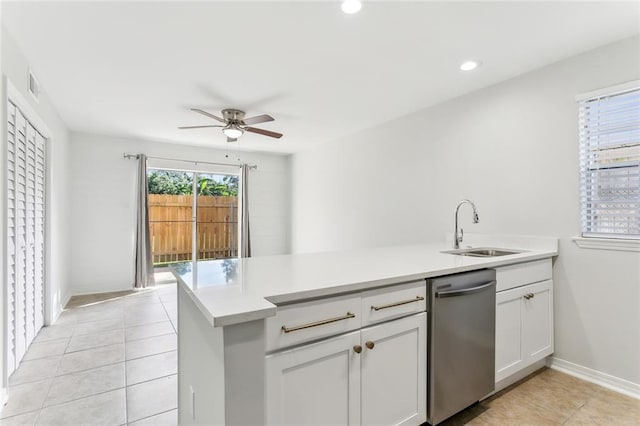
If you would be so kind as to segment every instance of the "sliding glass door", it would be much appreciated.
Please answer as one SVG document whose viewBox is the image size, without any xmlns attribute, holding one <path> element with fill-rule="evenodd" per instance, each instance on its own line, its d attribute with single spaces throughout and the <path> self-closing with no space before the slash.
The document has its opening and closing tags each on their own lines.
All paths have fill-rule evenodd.
<svg viewBox="0 0 640 426">
<path fill-rule="evenodd" d="M 210 259 L 238 257 L 238 195 L 238 176 L 207 174 L 198 173 L 198 178 L 196 208 L 196 227 L 197 231 L 196 246 L 196 253 L 197 259 Z"/>
<path fill-rule="evenodd" d="M 238 175 L 155 169 L 148 169 L 148 192 L 150 229 L 153 263 L 158 266 L 176 262 L 238 257 Z"/>
</svg>

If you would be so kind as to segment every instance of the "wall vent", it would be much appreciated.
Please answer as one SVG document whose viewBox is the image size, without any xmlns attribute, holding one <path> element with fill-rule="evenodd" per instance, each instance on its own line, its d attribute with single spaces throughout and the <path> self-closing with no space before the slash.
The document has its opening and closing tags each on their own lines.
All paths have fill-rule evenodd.
<svg viewBox="0 0 640 426">
<path fill-rule="evenodd" d="M 40 90 L 40 86 L 38 81 L 35 76 L 31 70 L 29 70 L 28 81 L 28 90 L 35 100 L 38 101 L 39 99 Z"/>
</svg>

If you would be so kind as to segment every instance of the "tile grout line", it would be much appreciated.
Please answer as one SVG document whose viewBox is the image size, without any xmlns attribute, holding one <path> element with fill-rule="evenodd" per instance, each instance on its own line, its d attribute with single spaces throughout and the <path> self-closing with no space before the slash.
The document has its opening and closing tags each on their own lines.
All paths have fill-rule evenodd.
<svg viewBox="0 0 640 426">
<path fill-rule="evenodd" d="M 76 398 L 71 399 L 67 401 L 62 402 L 50 405 L 46 407 L 41 407 L 43 408 L 39 410 L 41 411 L 50 408 L 78 401 L 84 399 L 91 398 L 96 396 L 105 394 L 111 392 L 117 391 L 126 388 L 124 386 L 120 387 L 119 387 L 94 393 L 92 394 Z"/>
<path fill-rule="evenodd" d="M 50 382 L 44 399 L 40 408 L 23 413 L 15 414 L 17 416 L 35 412 L 34 424 L 37 423 L 43 409 L 69 403 L 122 389 L 121 387 L 93 393 L 45 407 L 53 388 L 54 381 L 59 378 L 83 373 L 100 368 L 123 364 L 124 374 L 125 403 L 124 424 L 129 424 L 128 405 L 128 387 L 135 386 L 173 376 L 177 376 L 177 372 L 163 375 L 138 382 L 134 384 L 129 383 L 127 376 L 127 362 L 178 351 L 177 349 L 165 350 L 133 358 L 127 359 L 126 347 L 132 342 L 142 341 L 158 337 L 167 336 L 178 333 L 169 315 L 167 305 L 156 292 L 158 303 L 150 303 L 140 302 L 140 310 L 136 302 L 132 304 L 133 309 L 129 312 L 126 304 L 113 304 L 114 310 L 119 311 L 122 319 L 122 327 L 118 327 L 79 334 L 85 327 L 89 328 L 103 322 L 111 321 L 116 322 L 120 318 L 95 319 L 88 321 L 78 321 L 78 317 L 71 319 L 63 324 L 51 324 L 70 329 L 70 336 L 49 339 L 34 343 L 43 344 L 50 343 L 67 338 L 62 354 L 43 356 L 29 361 L 34 361 L 48 359 L 54 357 L 60 357 L 53 376 L 49 378 Z M 121 343 L 104 344 L 68 352 L 74 338 L 118 331 L 123 330 L 123 341 L 124 357 L 122 361 L 112 362 L 83 369 L 59 374 L 63 359 L 69 354 L 80 353 L 118 345 Z M 130 328 L 139 328 L 168 321 L 171 325 L 172 332 L 131 339 L 126 339 L 126 330 Z M 127 326 L 126 320 L 128 312 L 134 317 L 138 314 L 143 317 L 145 316 L 145 307 L 160 305 L 166 318 L 162 320 Z M 169 412 L 177 409 L 163 411 L 135 420 L 137 421 Z M 16 386 L 32 383 L 44 379 L 38 379 L 17 384 Z M 91 314 L 91 310 L 87 309 L 87 313 Z"/>
<path fill-rule="evenodd" d="M 125 341 L 131 342 L 143 340 L 148 338 L 164 336 L 172 334 L 178 334 L 174 331 L 172 331 L 170 332 L 164 333 L 150 336 L 142 337 L 143 338 L 131 339 Z M 170 321 L 166 321 L 169 322 L 170 324 Z"/>
<path fill-rule="evenodd" d="M 148 383 L 152 381 L 161 379 L 165 379 L 172 376 L 177 376 L 177 373 L 170 373 L 172 374 L 167 374 L 149 379 L 139 382 L 133 383 L 126 386 L 128 387 L 132 387 Z"/>
<path fill-rule="evenodd" d="M 66 401 L 50 405 L 45 407 L 44 405 L 45 400 L 42 407 L 22 413 L 18 413 L 1 419 L 1 420 L 5 420 L 9 418 L 30 413 L 37 411 L 39 412 L 45 409 L 58 406 L 77 401 L 84 399 L 89 398 L 123 389 L 125 390 L 125 397 L 126 395 L 126 388 L 139 385 L 150 382 L 156 380 L 162 379 L 173 376 L 177 376 L 177 373 L 171 373 L 173 374 L 164 375 L 129 385 L 126 384 L 126 374 L 125 377 L 125 386 L 119 387 L 98 392 L 80 397 L 71 399 Z M 147 417 L 154 416 L 161 413 L 157 413 Z"/>
<path fill-rule="evenodd" d="M 16 417 L 21 416 L 32 413 L 37 413 L 33 423 L 34 425 L 36 421 L 38 416 L 41 409 L 35 409 L 22 413 L 14 414 L 10 416 L 0 418 L 0 423 L 10 420 Z"/>
<path fill-rule="evenodd" d="M 124 425 L 128 424 L 128 410 L 129 406 L 128 393 L 127 367 L 127 354 L 126 349 L 127 345 L 126 332 L 124 334 L 124 359 L 125 357 L 124 366 L 124 382 L 125 386 L 124 391 L 125 391 L 124 417 Z M 126 312 L 124 315 L 126 321 Z"/>
<path fill-rule="evenodd" d="M 77 351 L 54 355 L 49 356 L 26 361 L 25 362 L 39 361 L 56 357 L 61 357 L 60 362 L 56 368 L 56 372 L 53 376 L 35 379 L 13 384 L 13 386 L 19 386 L 49 379 L 53 379 L 64 376 L 83 372 L 118 364 L 122 362 L 132 361 L 167 353 L 177 351 L 177 349 L 162 350 L 162 351 L 141 356 L 129 359 L 126 358 L 126 340 L 121 343 L 117 343 L 101 346 L 89 348 Z M 65 355 L 72 354 L 77 354 L 96 349 L 106 348 L 110 346 L 115 346 L 123 343 L 124 349 L 124 356 L 122 361 L 116 361 L 91 367 L 60 374 L 57 374 L 63 359 Z M 175 332 L 165 333 L 166 334 L 157 335 L 139 339 L 130 340 L 129 342 L 136 342 L 148 339 L 176 334 Z"/>
<path fill-rule="evenodd" d="M 55 379 L 56 378 L 52 377 L 50 382 L 49 387 L 44 398 L 39 411 L 38 412 L 34 421 L 34 425 L 37 424 L 38 417 L 40 416 L 42 409 L 45 409 L 44 405 L 49 397 L 52 387 L 53 387 L 53 383 Z M 62 361 L 62 357 L 61 357 L 57 369 L 56 367 L 56 372 L 57 370 Z"/>
<path fill-rule="evenodd" d="M 154 414 L 132 421 L 134 422 L 128 423 L 129 424 L 133 424 L 140 421 L 153 417 L 171 412 L 172 411 L 177 411 L 177 408 L 172 408 L 174 409 L 171 409 Z"/>
<path fill-rule="evenodd" d="M 177 330 L 175 326 L 171 320 L 171 318 L 168 313 L 167 308 L 162 300 L 161 301 L 162 305 L 165 312 L 165 313 L 169 319 L 173 329 L 174 329 L 174 331 L 177 335 Z M 176 304 L 177 306 L 177 303 Z"/>
<path fill-rule="evenodd" d="M 174 374 L 165 375 L 144 381 L 126 386 L 125 391 L 126 392 L 129 387 L 137 386 L 143 384 L 148 383 L 152 381 L 169 378 L 169 377 L 176 376 L 177 379 L 177 373 L 172 373 Z M 149 417 L 152 417 L 169 411 L 176 410 L 177 410 L 177 405 L 176 408 L 172 408 L 172 409 L 157 413 L 152 414 L 148 416 L 143 417 L 139 419 L 136 419 L 131 422 L 128 421 L 128 413 L 127 416 L 127 424 L 133 423 Z M 126 405 L 128 408 L 128 401 Z"/>
<path fill-rule="evenodd" d="M 586 399 L 584 403 L 579 407 L 561 424 L 565 424 L 574 417 L 587 405 L 596 397 L 597 392 L 594 390 L 592 394 L 587 398 Z"/>
</svg>

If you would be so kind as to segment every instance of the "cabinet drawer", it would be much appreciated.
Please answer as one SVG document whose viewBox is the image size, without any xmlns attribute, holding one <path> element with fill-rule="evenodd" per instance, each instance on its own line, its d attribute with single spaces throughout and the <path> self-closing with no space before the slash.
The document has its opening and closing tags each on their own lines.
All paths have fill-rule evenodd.
<svg viewBox="0 0 640 426">
<path fill-rule="evenodd" d="M 362 292 L 362 326 L 425 311 L 427 306 L 426 295 L 426 281 L 422 280 L 414 282 Z"/>
<path fill-rule="evenodd" d="M 496 291 L 501 291 L 517 287 L 550 279 L 552 278 L 552 263 L 551 259 L 545 259 L 536 261 L 512 265 L 496 268 L 496 278 L 497 282 Z"/>
<path fill-rule="evenodd" d="M 278 306 L 276 316 L 265 319 L 266 350 L 270 351 L 325 337 L 331 336 L 361 328 L 361 302 L 359 294 L 343 296 L 317 300 L 289 305 Z"/>
</svg>

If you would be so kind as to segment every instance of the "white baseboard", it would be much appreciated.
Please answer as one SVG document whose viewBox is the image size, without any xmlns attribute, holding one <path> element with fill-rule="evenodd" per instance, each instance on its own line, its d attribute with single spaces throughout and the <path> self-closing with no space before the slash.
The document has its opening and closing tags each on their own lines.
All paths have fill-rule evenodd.
<svg viewBox="0 0 640 426">
<path fill-rule="evenodd" d="M 84 288 L 80 289 L 75 289 L 72 292 L 72 296 L 76 296 L 98 294 L 103 294 L 116 292 L 127 291 L 132 291 L 136 289 L 132 286 L 134 284 L 130 284 L 125 286 L 119 286 L 111 288 L 91 289 Z"/>
<path fill-rule="evenodd" d="M 100 294 L 104 294 L 129 291 L 134 292 L 141 292 L 154 291 L 156 288 L 156 286 L 150 286 L 146 288 L 142 289 L 137 289 L 132 286 L 134 285 L 128 285 L 125 287 L 117 287 L 106 289 L 87 291 L 85 288 L 81 291 L 73 291 L 71 295 L 70 294 L 65 303 L 65 307 L 71 297 L 76 296 L 91 295 Z M 156 283 L 157 287 L 165 284 L 173 284 L 177 282 L 175 280 L 167 281 L 161 281 Z"/>
<path fill-rule="evenodd" d="M 8 389 L 5 387 L 1 387 L 0 390 L 0 413 L 1 413 L 4 406 L 7 403 L 8 399 Z"/>
<path fill-rule="evenodd" d="M 63 303 L 61 305 L 58 313 L 54 321 L 57 320 L 57 319 L 64 309 L 68 303 L 72 296 L 70 295 L 72 294 L 67 294 L 64 299 Z"/>
<path fill-rule="evenodd" d="M 551 368 L 593 383 L 640 400 L 640 385 L 611 375 L 558 358 L 550 357 L 548 360 L 547 365 Z"/>
</svg>

